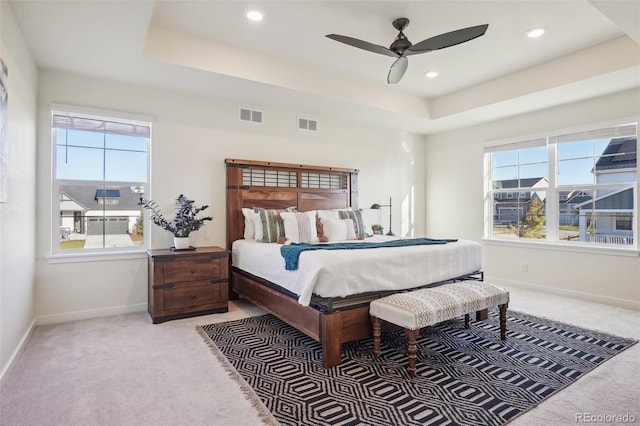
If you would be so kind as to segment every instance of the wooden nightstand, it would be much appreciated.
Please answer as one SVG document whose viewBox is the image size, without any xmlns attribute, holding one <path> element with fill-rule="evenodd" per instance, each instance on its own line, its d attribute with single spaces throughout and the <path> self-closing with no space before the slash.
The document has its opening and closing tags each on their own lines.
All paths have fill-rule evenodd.
<svg viewBox="0 0 640 426">
<path fill-rule="evenodd" d="M 219 247 L 203 247 L 190 251 L 173 251 L 168 249 L 154 250 L 148 250 L 148 310 L 154 324 L 174 319 L 206 314 L 224 312 L 228 312 L 228 277 L 229 251 Z"/>
</svg>

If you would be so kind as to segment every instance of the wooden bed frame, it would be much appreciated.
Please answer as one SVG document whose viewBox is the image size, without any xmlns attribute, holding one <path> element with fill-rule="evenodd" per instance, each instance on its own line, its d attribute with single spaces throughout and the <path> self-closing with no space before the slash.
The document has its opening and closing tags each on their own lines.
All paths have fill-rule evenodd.
<svg viewBox="0 0 640 426">
<path fill-rule="evenodd" d="M 244 217 L 241 209 L 258 207 L 281 209 L 294 206 L 300 211 L 358 207 L 358 170 L 354 169 L 232 159 L 225 159 L 227 187 L 226 193 L 227 248 L 231 250 L 233 242 L 244 237 Z M 230 295 L 244 297 L 322 344 L 323 367 L 327 368 L 340 365 L 342 343 L 373 336 L 369 314 L 369 302 L 383 294 L 373 294 L 356 297 L 344 303 L 313 303 L 309 306 L 300 305 L 297 301 L 297 296 L 274 284 L 232 266 L 230 271 L 231 283 Z"/>
</svg>

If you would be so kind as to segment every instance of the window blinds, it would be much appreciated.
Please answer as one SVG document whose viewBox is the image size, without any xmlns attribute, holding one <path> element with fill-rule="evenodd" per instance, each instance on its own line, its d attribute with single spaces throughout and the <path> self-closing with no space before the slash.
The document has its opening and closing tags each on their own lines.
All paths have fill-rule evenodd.
<svg viewBox="0 0 640 426">
<path fill-rule="evenodd" d="M 150 138 L 151 130 L 150 123 L 136 121 L 124 120 L 112 121 L 112 120 L 66 113 L 53 112 L 52 117 L 52 127 L 63 129 L 89 131 L 112 134 L 141 137 Z"/>
<path fill-rule="evenodd" d="M 637 123 L 631 123 L 622 125 L 561 135 L 556 135 L 513 143 L 499 144 L 488 146 L 484 148 L 484 152 L 495 152 L 515 150 L 539 147 L 544 146 L 548 143 L 551 144 L 572 142 L 592 140 L 621 138 L 624 137 L 635 137 L 637 134 Z"/>
<path fill-rule="evenodd" d="M 605 139 L 610 139 L 626 137 L 636 137 L 637 126 L 635 122 L 634 124 L 629 124 L 586 131 L 557 136 L 549 138 L 549 143 L 562 143 L 582 141 Z"/>
<path fill-rule="evenodd" d="M 486 152 L 492 152 L 509 151 L 523 149 L 543 147 L 546 146 L 547 140 L 546 138 L 539 138 L 526 141 L 489 146 L 485 147 L 484 150 Z"/>
</svg>

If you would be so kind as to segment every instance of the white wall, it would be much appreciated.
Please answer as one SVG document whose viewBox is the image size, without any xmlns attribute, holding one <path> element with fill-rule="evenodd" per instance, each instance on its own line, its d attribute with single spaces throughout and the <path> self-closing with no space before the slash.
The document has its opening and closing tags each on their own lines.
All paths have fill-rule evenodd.
<svg viewBox="0 0 640 426">
<path fill-rule="evenodd" d="M 7 173 L 8 203 L 0 203 L 0 378 L 6 369 L 30 331 L 34 318 L 35 201 L 36 193 L 35 185 L 36 104 L 37 68 L 7 2 L 0 1 L 0 56 L 8 67 L 7 147 L 8 161 Z"/>
<path fill-rule="evenodd" d="M 225 181 L 224 158 L 233 158 L 336 166 L 360 169 L 359 182 L 360 207 L 369 207 L 373 202 L 386 203 L 391 195 L 394 200 L 394 230 L 398 235 L 401 229 L 421 236 L 424 232 L 424 222 L 415 218 L 424 218 L 424 137 L 381 129 L 369 129 L 328 117 L 314 115 L 312 111 L 286 111 L 259 105 L 249 105 L 264 110 L 264 125 L 257 125 L 238 121 L 238 104 L 233 101 L 221 100 L 78 76 L 56 71 L 40 72 L 38 99 L 38 176 L 37 313 L 45 322 L 146 308 L 146 259 L 120 260 L 54 264 L 49 262 L 51 227 L 51 161 L 49 107 L 52 102 L 142 114 L 153 116 L 152 169 L 152 197 L 165 212 L 172 212 L 175 197 L 182 192 L 200 204 L 210 204 L 208 212 L 215 219 L 193 235 L 195 246 L 225 245 Z M 297 114 L 313 117 L 319 121 L 319 133 L 303 132 L 296 129 Z M 152 234 L 152 248 L 166 248 L 172 244 L 170 234 L 150 224 Z M 382 211 L 381 221 L 386 224 L 388 209 Z"/>
<path fill-rule="evenodd" d="M 640 91 L 636 89 L 599 98 L 427 137 L 426 156 L 427 209 L 426 230 L 431 237 L 458 237 L 481 241 L 483 237 L 483 147 L 490 141 L 505 140 L 557 130 L 633 117 L 637 120 L 640 113 Z M 522 286 L 610 304 L 640 309 L 640 260 L 637 256 L 631 257 L 582 252 L 555 251 L 547 248 L 492 244 L 484 242 L 486 279 L 505 285 Z M 528 263 L 528 272 L 521 272 L 520 263 Z M 640 219 L 636 218 L 636 228 L 640 223 Z"/>
</svg>

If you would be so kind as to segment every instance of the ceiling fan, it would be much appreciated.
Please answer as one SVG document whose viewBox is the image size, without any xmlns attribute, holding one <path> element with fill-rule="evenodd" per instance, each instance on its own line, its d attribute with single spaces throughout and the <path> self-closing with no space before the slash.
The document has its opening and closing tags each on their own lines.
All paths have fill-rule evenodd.
<svg viewBox="0 0 640 426">
<path fill-rule="evenodd" d="M 412 44 L 407 38 L 403 32 L 410 22 L 408 18 L 399 18 L 394 20 L 392 24 L 399 32 L 395 40 L 388 48 L 370 43 L 362 40 L 342 35 L 330 34 L 325 36 L 329 38 L 346 44 L 355 47 L 372 52 L 398 58 L 392 65 L 388 74 L 387 81 L 390 85 L 398 83 L 405 73 L 408 66 L 408 61 L 407 56 L 431 51 L 446 48 L 472 40 L 485 34 L 488 24 L 469 27 L 441 34 L 424 40 L 416 44 Z"/>
</svg>

